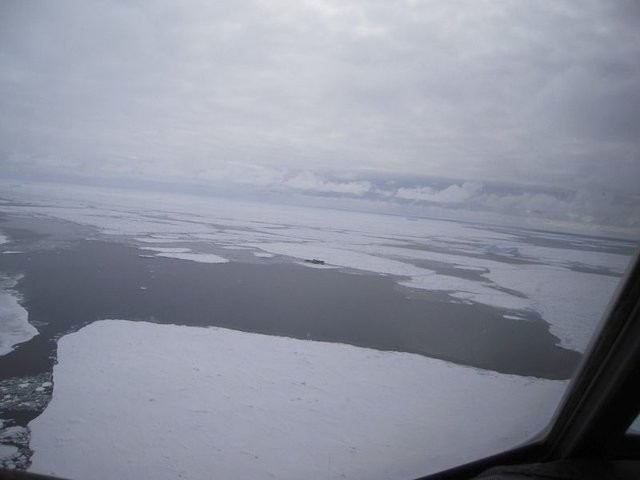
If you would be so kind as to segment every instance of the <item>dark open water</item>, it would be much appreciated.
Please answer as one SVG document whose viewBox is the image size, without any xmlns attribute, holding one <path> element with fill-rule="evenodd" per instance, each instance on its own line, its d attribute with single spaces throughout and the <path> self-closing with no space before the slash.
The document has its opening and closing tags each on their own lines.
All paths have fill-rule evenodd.
<svg viewBox="0 0 640 480">
<path fill-rule="evenodd" d="M 21 294 L 31 322 L 38 326 L 40 334 L 0 360 L 0 378 L 38 374 L 51 370 L 58 336 L 100 319 L 113 318 L 199 326 L 219 326 L 244 331 L 350 344 L 384 350 L 409 352 L 499 372 L 556 379 L 569 378 L 580 360 L 579 353 L 557 346 L 558 339 L 550 334 L 547 323 L 530 311 L 526 321 L 503 319 L 504 310 L 482 305 L 472 305 L 433 300 L 419 295 L 407 297 L 390 277 L 351 274 L 335 270 L 312 269 L 294 264 L 274 263 L 245 263 L 207 264 L 164 258 L 141 258 L 139 249 L 120 243 L 77 239 L 69 241 L 64 249 L 46 249 L 18 255 L 0 255 L 0 270 L 24 274 L 16 288 Z M 12 231 L 12 236 L 28 233 Z"/>
</svg>

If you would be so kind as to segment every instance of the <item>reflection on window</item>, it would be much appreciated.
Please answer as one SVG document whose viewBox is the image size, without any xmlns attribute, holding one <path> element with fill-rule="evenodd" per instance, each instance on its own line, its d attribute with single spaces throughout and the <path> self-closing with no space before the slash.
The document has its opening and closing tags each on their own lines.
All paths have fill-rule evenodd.
<svg viewBox="0 0 640 480">
<path fill-rule="evenodd" d="M 636 418 L 631 424 L 628 428 L 627 433 L 629 434 L 636 435 L 640 435 L 640 415 L 636 417 Z"/>
</svg>

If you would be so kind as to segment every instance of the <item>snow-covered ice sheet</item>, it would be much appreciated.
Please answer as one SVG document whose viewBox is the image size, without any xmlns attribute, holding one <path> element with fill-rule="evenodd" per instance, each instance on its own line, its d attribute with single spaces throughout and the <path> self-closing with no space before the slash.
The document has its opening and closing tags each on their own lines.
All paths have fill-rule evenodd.
<svg viewBox="0 0 640 480">
<path fill-rule="evenodd" d="M 232 478 L 253 479 L 346 478 L 369 479 L 412 478 L 498 452 L 524 442 L 547 424 L 566 386 L 564 382 L 490 373 L 412 354 L 379 351 L 343 345 L 252 334 L 216 328 L 200 328 L 105 319 L 60 339 L 54 375 L 55 388 L 52 400 L 45 412 L 30 423 L 33 460 L 30 471 L 80 479 L 184 479 Z"/>
<path fill-rule="evenodd" d="M 15 345 L 28 341 L 38 333 L 37 329 L 28 322 L 28 313 L 19 302 L 19 298 L 15 292 L 11 290 L 17 282 L 18 279 L 0 275 L 0 356 L 5 355 L 12 351 Z"/>
</svg>

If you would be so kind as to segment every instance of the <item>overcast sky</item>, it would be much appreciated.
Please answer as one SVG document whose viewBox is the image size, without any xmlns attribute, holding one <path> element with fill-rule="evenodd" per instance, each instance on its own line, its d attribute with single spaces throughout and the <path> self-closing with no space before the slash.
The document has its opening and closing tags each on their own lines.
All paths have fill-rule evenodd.
<svg viewBox="0 0 640 480">
<path fill-rule="evenodd" d="M 0 4 L 0 168 L 12 173 L 38 172 L 216 184 L 233 182 L 259 189 L 372 199 L 400 205 L 483 208 L 515 214 L 555 215 L 573 221 L 640 227 L 640 3 L 634 0 L 528 1 L 311 0 L 155 1 L 55 1 L 3 0 Z"/>
</svg>

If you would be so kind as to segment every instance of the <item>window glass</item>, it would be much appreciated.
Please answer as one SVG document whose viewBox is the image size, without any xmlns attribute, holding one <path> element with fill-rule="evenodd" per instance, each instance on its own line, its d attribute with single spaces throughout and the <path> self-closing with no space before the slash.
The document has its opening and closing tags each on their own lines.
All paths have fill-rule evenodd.
<svg viewBox="0 0 640 480">
<path fill-rule="evenodd" d="M 640 417 L 636 417 L 636 418 L 629 427 L 627 433 L 635 435 L 640 435 Z"/>
<path fill-rule="evenodd" d="M 548 427 L 640 240 L 640 52 L 639 9 L 628 2 L 543 2 L 302 0 L 49 2 L 6 0 L 0 6 L 0 467 L 72 478 L 416 478 L 525 444 Z"/>
</svg>

